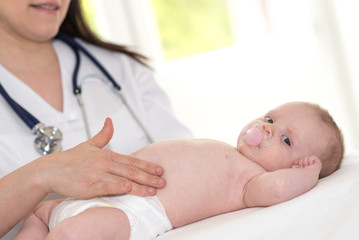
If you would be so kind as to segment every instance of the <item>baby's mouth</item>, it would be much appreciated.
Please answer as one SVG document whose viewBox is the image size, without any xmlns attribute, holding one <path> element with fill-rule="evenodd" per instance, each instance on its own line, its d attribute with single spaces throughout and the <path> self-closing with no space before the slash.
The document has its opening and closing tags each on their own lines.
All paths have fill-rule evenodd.
<svg viewBox="0 0 359 240">
<path fill-rule="evenodd" d="M 249 129 L 246 133 L 244 137 L 244 141 L 251 147 L 259 146 L 261 143 L 263 139 L 263 135 L 260 129 L 256 127 Z"/>
<path fill-rule="evenodd" d="M 260 154 L 261 150 L 262 147 L 266 147 L 272 145 L 274 138 L 271 134 L 267 134 L 262 131 L 262 123 L 260 122 L 255 122 L 255 123 L 248 127 L 240 141 L 241 144 L 245 144 L 249 146 L 252 154 L 253 156 L 257 156 Z"/>
</svg>

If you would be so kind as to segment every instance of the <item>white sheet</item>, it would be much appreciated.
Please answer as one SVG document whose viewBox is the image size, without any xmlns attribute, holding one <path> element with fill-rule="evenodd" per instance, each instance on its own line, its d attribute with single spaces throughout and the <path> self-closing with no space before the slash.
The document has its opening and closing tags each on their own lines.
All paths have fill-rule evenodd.
<svg viewBox="0 0 359 240">
<path fill-rule="evenodd" d="M 157 238 L 159 240 L 196 240 L 201 239 L 212 240 L 264 239 L 268 240 L 289 239 L 314 239 L 319 240 L 338 239 L 359 239 L 359 151 L 346 155 L 341 168 L 330 176 L 320 180 L 317 186 L 309 192 L 290 201 L 266 208 L 256 208 L 246 209 L 214 217 L 173 230 Z"/>
</svg>

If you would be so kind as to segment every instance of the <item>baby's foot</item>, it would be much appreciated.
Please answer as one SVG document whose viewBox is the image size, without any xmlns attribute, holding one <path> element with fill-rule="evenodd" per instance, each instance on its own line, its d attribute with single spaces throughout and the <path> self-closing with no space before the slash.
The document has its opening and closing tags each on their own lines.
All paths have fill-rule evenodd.
<svg viewBox="0 0 359 240">
<path fill-rule="evenodd" d="M 309 156 L 311 157 L 306 157 L 294 162 L 292 167 L 295 168 L 303 168 L 312 169 L 318 172 L 320 172 L 322 167 L 322 164 L 318 157 L 314 156 Z"/>
</svg>

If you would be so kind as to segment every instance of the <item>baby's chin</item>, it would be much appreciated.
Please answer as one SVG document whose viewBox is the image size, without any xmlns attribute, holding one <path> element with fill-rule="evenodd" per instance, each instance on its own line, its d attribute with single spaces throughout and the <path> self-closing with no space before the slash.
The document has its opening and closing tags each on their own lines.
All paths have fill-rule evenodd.
<svg viewBox="0 0 359 240">
<path fill-rule="evenodd" d="M 242 150 L 245 144 L 243 140 L 244 133 L 243 135 L 242 131 L 241 134 L 238 136 L 237 141 L 237 149 L 240 153 L 241 152 L 241 148 Z"/>
<path fill-rule="evenodd" d="M 244 144 L 240 145 L 237 145 L 237 149 L 241 155 L 242 155 L 247 158 L 251 160 L 255 160 L 256 158 L 253 154 L 249 146 L 248 146 Z"/>
</svg>

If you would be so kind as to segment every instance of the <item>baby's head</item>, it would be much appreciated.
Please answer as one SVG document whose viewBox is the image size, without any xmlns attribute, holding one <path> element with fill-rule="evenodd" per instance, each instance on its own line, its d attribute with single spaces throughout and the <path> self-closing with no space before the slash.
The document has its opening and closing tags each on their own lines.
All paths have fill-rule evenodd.
<svg viewBox="0 0 359 240">
<path fill-rule="evenodd" d="M 260 165 L 268 171 L 291 167 L 294 162 L 308 156 L 317 156 L 322 162 L 321 178 L 329 175 L 339 168 L 344 154 L 344 146 L 342 133 L 329 113 L 318 105 L 304 102 L 292 102 L 280 106 L 272 110 L 262 117 L 254 120 L 243 129 L 238 138 L 237 148 L 243 155 Z"/>
</svg>

